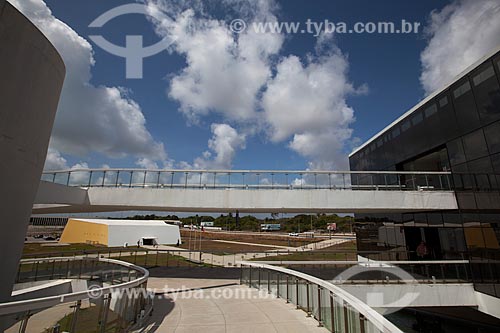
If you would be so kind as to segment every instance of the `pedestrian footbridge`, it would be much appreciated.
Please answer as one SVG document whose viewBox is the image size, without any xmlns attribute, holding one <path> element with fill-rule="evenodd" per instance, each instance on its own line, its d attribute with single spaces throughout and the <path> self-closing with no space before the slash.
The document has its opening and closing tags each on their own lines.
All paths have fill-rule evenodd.
<svg viewBox="0 0 500 333">
<path fill-rule="evenodd" d="M 351 213 L 428 211 L 457 209 L 457 202 L 452 186 L 451 174 L 446 172 L 413 172 L 299 171 L 199 170 L 152 170 L 130 169 L 74 169 L 68 170 L 45 172 L 42 177 L 32 213 L 52 213 L 93 212 L 133 210 L 192 212 L 229 212 L 266 213 L 270 212 L 283 213 Z"/>
</svg>

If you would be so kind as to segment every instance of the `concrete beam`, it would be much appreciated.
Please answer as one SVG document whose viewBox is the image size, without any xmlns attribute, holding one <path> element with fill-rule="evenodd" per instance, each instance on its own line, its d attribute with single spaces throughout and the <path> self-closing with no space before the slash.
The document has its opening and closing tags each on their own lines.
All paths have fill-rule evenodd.
<svg viewBox="0 0 500 333">
<path fill-rule="evenodd" d="M 93 212 L 106 211 L 133 210 L 169 211 L 182 212 L 231 212 L 238 211 L 248 213 L 272 212 L 295 213 L 354 213 L 377 212 L 409 212 L 439 210 L 454 210 L 458 208 L 454 192 L 426 191 L 362 191 L 318 189 L 304 190 L 268 189 L 264 190 L 214 189 L 129 188 L 101 187 L 90 187 L 88 191 L 88 204 L 83 204 L 70 206 L 36 205 L 33 209 L 33 213 L 41 214 L 46 213 Z M 35 203 L 48 203 L 46 200 Z M 62 204 L 67 202 L 58 202 Z"/>
<path fill-rule="evenodd" d="M 88 194 L 86 189 L 75 187 L 71 187 L 55 183 L 43 181 L 41 181 L 35 198 L 35 204 L 52 205 L 75 205 L 82 206 L 89 205 L 90 203 L 88 198 Z"/>
</svg>

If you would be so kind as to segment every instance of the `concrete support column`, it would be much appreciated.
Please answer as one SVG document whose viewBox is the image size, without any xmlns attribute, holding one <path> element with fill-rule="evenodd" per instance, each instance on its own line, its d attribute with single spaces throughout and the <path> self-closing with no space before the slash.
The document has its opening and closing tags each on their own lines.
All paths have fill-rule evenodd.
<svg viewBox="0 0 500 333">
<path fill-rule="evenodd" d="M 8 2 L 4 0 L 0 0 L 0 231 L 0 267 L 2 271 L 0 275 L 0 303 L 9 300 L 15 278 L 34 199 L 37 191 L 47 151 L 50 136 L 65 75 L 64 63 L 54 47 L 40 31 Z"/>
</svg>

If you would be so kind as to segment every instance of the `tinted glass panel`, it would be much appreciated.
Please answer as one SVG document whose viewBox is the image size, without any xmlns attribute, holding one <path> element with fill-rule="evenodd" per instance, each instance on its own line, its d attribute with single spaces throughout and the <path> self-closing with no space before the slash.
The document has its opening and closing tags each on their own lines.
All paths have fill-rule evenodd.
<svg viewBox="0 0 500 333">
<path fill-rule="evenodd" d="M 483 123 L 488 123 L 500 118 L 500 89 L 492 64 L 487 64 L 489 65 L 485 68 L 478 69 L 479 73 L 473 76 L 474 88 L 474 93 L 479 114 Z"/>
<path fill-rule="evenodd" d="M 458 207 L 459 205 L 460 209 L 467 210 L 476 210 L 477 208 L 476 202 L 475 198 L 474 193 L 468 191 L 466 192 L 456 192 Z"/>
<path fill-rule="evenodd" d="M 416 125 L 422 122 L 423 121 L 423 117 L 422 113 L 419 112 L 413 116 L 411 120 L 412 125 Z"/>
<path fill-rule="evenodd" d="M 488 150 L 482 129 L 477 131 L 463 137 L 463 143 L 465 154 L 468 161 L 473 160 L 488 155 Z"/>
<path fill-rule="evenodd" d="M 440 132 L 441 137 L 445 140 L 448 140 L 456 138 L 458 134 L 458 126 L 453 106 L 449 101 L 449 97 L 443 95 L 439 97 L 439 109 L 438 113 L 439 123 L 439 131 L 432 129 L 436 132 Z"/>
<path fill-rule="evenodd" d="M 500 152 L 500 122 L 497 122 L 485 128 L 484 131 L 490 154 L 496 153 Z"/>
<path fill-rule="evenodd" d="M 411 126 L 410 122 L 411 121 L 407 120 L 403 122 L 401 126 L 401 130 L 404 131 L 408 130 Z"/>
<path fill-rule="evenodd" d="M 457 188 L 466 189 L 472 189 L 473 185 L 472 177 L 470 175 L 467 167 L 467 163 L 462 163 L 464 164 L 457 165 L 452 167 L 453 177 L 454 183 Z"/>
<path fill-rule="evenodd" d="M 443 218 L 441 213 L 428 213 L 427 216 L 428 224 L 431 225 L 442 225 L 443 223 Z"/>
<path fill-rule="evenodd" d="M 494 173 L 500 174 L 500 154 L 493 154 L 495 155 L 491 155 L 490 157 Z"/>
<path fill-rule="evenodd" d="M 446 106 L 448 103 L 448 98 L 445 96 L 443 97 L 439 100 L 439 106 L 442 107 Z"/>
<path fill-rule="evenodd" d="M 432 105 L 424 110 L 425 116 L 427 118 L 428 118 L 433 115 L 437 113 L 437 108 L 436 104 L 432 104 Z"/>
<path fill-rule="evenodd" d="M 488 79 L 494 77 L 495 74 L 492 66 L 488 66 L 488 67 L 478 74 L 473 77 L 473 82 L 475 86 L 477 86 L 484 82 Z"/>
<path fill-rule="evenodd" d="M 453 102 L 458 124 L 461 131 L 466 132 L 471 131 L 477 128 L 480 124 L 479 120 L 479 116 L 476 109 L 476 106 L 470 86 L 469 82 L 465 81 L 456 85 L 453 91 L 454 100 Z"/>
<path fill-rule="evenodd" d="M 451 226 L 449 227 L 456 226 L 461 226 L 462 224 L 461 215 L 457 213 L 451 212 L 453 213 L 443 213 L 443 219 L 446 227 L 447 226 Z"/>
<path fill-rule="evenodd" d="M 472 177 L 475 187 L 484 190 L 488 190 L 493 188 L 496 182 L 495 179 L 491 179 L 490 177 L 493 170 L 491 164 L 489 157 L 485 157 L 468 163 L 468 172 L 473 173 Z"/>
<path fill-rule="evenodd" d="M 453 141 L 447 143 L 447 148 L 451 166 L 452 165 L 456 165 L 462 163 L 466 161 L 461 139 L 460 138 Z"/>
<path fill-rule="evenodd" d="M 427 225 L 427 214 L 425 213 L 415 213 L 414 215 L 415 223 L 416 225 L 425 226 Z"/>
<path fill-rule="evenodd" d="M 468 171 L 471 173 L 490 173 L 493 171 L 491 165 L 490 158 L 489 156 L 470 162 L 468 162 Z"/>
<path fill-rule="evenodd" d="M 453 91 L 454 98 L 456 99 L 469 91 L 470 91 L 470 85 L 468 81 L 464 82 L 466 83 L 463 83 Z"/>
</svg>

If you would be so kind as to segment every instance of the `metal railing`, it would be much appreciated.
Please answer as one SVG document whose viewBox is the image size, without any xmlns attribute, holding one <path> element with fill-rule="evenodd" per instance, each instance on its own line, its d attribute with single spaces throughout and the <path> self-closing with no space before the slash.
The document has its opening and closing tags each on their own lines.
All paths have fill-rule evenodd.
<svg viewBox="0 0 500 333">
<path fill-rule="evenodd" d="M 265 264 L 248 262 L 241 262 L 242 269 L 241 274 L 241 283 L 255 288 L 267 290 L 268 292 L 293 304 L 315 318 L 319 323 L 331 332 L 347 333 L 352 332 L 377 332 L 398 333 L 402 331 L 376 311 L 355 297 L 333 284 L 312 276 L 292 270 Z"/>
<path fill-rule="evenodd" d="M 354 260 L 348 261 L 342 261 L 324 260 L 320 261 L 280 260 L 274 260 L 271 258 L 268 260 L 256 260 L 255 263 L 267 264 L 275 266 L 283 266 L 340 284 L 389 284 L 394 283 L 398 284 L 411 282 L 428 284 L 443 283 L 468 283 L 472 282 L 472 276 L 468 260 L 435 260 L 413 261 L 358 261 Z"/>
<path fill-rule="evenodd" d="M 48 282 L 56 280 L 67 279 L 86 281 L 87 290 L 32 299 L 26 299 L 4 303 L 0 303 L 0 322 L 8 327 L 12 326 L 20 333 L 41 327 L 30 327 L 30 317 L 43 315 L 44 311 L 48 309 L 55 309 L 50 313 L 59 315 L 54 318 L 53 326 L 45 331 L 91 332 L 123 331 L 132 327 L 141 325 L 145 316 L 152 308 L 152 298 L 148 296 L 146 288 L 149 272 L 145 269 L 127 262 L 106 258 L 55 257 L 49 258 L 23 259 L 20 265 L 17 283 L 32 284 L 34 280 Z"/>
<path fill-rule="evenodd" d="M 335 189 L 360 190 L 434 190 L 447 191 L 452 190 L 451 172 L 413 172 L 391 171 L 293 171 L 271 170 L 155 170 L 133 169 L 70 169 L 72 170 L 47 171 L 42 174 L 42 180 L 69 186 L 88 187 L 128 187 L 163 188 L 218 189 Z"/>
<path fill-rule="evenodd" d="M 490 173 L 452 173 L 452 182 L 453 180 L 455 190 L 462 191 L 496 191 L 500 190 L 500 174 Z"/>
<path fill-rule="evenodd" d="M 246 249 L 241 250 L 237 248 L 220 250 L 207 249 L 201 246 L 202 263 L 208 266 L 233 266 L 238 261 L 253 260 L 287 264 L 292 261 L 296 263 L 306 262 L 311 265 L 320 266 L 329 263 L 348 264 L 357 260 L 358 256 L 364 257 L 371 262 L 380 262 L 410 264 L 418 262 L 429 265 L 438 262 L 459 264 L 468 262 L 469 255 L 465 252 L 455 252 L 448 257 L 438 260 L 430 258 L 422 261 L 412 260 L 414 251 L 400 250 L 376 251 L 364 251 L 340 249 L 329 249 L 327 245 L 319 243 L 311 243 L 306 245 L 302 245 L 293 249 L 272 249 L 273 245 L 269 245 L 269 249 L 263 250 L 256 249 L 252 250 Z M 175 249 L 135 248 L 119 248 L 93 249 L 35 253 L 26 254 L 23 260 L 27 259 L 64 257 L 68 258 L 77 257 L 84 259 L 111 258 L 132 263 L 142 267 L 195 267 L 199 264 L 188 260 L 200 257 L 200 246 L 193 241 L 192 249 L 179 247 Z M 42 280 L 42 271 L 36 274 L 38 262 L 34 261 L 30 265 L 26 265 L 26 269 L 32 271 L 27 275 L 32 279 Z M 17 282 L 21 282 L 24 278 L 20 270 Z M 304 252 L 303 247 L 309 247 L 312 249 Z"/>
</svg>

